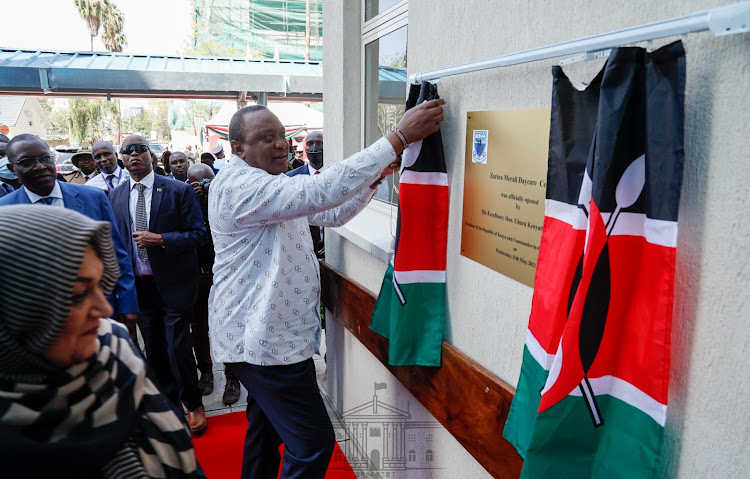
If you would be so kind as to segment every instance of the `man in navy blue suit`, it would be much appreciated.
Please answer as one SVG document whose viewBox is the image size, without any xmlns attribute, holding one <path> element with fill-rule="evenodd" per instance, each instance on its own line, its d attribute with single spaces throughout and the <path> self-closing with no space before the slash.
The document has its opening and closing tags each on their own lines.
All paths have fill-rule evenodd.
<svg viewBox="0 0 750 479">
<path fill-rule="evenodd" d="M 135 274 L 135 281 L 141 310 L 137 321 L 143 337 L 146 355 L 162 390 L 177 406 L 182 402 L 188 409 L 188 424 L 194 436 L 202 434 L 207 426 L 190 334 L 190 324 L 198 291 L 198 262 L 196 249 L 209 240 L 197 198 L 188 184 L 154 174 L 148 141 L 138 135 L 130 135 L 124 139 L 120 153 L 125 166 L 130 174 L 130 180 L 111 191 L 109 195 L 119 229 L 128 240 L 128 250 Z"/>
<path fill-rule="evenodd" d="M 99 221 L 109 221 L 112 225 L 112 236 L 118 259 L 120 270 L 120 277 L 110 299 L 117 319 L 125 324 L 133 335 L 135 331 L 138 308 L 133 272 L 125 244 L 116 226 L 113 211 L 103 191 L 83 185 L 71 184 L 58 181 L 54 159 L 47 144 L 38 137 L 28 134 L 22 134 L 15 137 L 8 143 L 6 151 L 9 159 L 8 167 L 18 178 L 23 186 L 17 190 L 0 198 L 0 205 L 25 204 L 33 203 L 71 209 Z"/>
<path fill-rule="evenodd" d="M 323 133 L 319 131 L 313 131 L 306 136 L 305 143 L 305 148 L 309 162 L 286 173 L 287 176 L 306 175 L 318 175 L 323 166 Z M 324 230 L 317 226 L 310 225 L 311 235 L 315 252 L 318 258 L 324 259 Z"/>
</svg>

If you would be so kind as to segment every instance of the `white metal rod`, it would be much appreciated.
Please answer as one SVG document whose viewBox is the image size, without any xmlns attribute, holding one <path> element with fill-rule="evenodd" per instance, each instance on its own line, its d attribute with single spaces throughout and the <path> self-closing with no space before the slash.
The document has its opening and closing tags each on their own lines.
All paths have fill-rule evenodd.
<svg viewBox="0 0 750 479">
<path fill-rule="evenodd" d="M 710 30 L 717 36 L 749 32 L 750 28 L 750 0 L 716 8 L 658 22 L 578 39 L 456 66 L 410 75 L 410 82 L 419 84 L 423 81 L 436 80 L 443 77 L 494 68 L 514 65 L 562 56 L 612 48 L 644 41 Z"/>
</svg>

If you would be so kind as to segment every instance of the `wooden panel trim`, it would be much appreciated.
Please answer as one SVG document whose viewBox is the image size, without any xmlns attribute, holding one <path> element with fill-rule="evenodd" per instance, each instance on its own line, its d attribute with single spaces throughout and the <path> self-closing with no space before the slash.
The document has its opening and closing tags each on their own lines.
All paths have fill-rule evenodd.
<svg viewBox="0 0 750 479">
<path fill-rule="evenodd" d="M 369 329 L 370 318 L 375 305 L 376 297 L 327 263 L 321 261 L 321 300 L 325 307 L 334 314 L 336 320 L 349 330 L 428 410 L 493 477 L 519 477 L 523 461 L 513 446 L 501 436 L 515 389 L 487 370 L 458 349 L 444 341 L 442 347 L 442 364 L 440 368 L 416 366 L 388 366 L 388 340 Z"/>
</svg>

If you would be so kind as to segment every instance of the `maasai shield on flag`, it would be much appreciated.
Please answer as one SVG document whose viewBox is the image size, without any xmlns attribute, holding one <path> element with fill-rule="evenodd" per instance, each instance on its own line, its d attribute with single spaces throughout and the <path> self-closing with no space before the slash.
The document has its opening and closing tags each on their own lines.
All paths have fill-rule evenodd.
<svg viewBox="0 0 750 479">
<path fill-rule="evenodd" d="M 519 383 L 503 436 L 515 446 L 524 459 L 522 477 L 629 478 L 658 477 L 667 409 L 670 331 L 672 312 L 678 210 L 684 158 L 683 143 L 685 55 L 680 41 L 651 53 L 639 48 L 614 49 L 603 70 L 585 91 L 576 90 L 559 67 L 553 68 L 553 91 L 546 209 L 532 305 Z"/>
<path fill-rule="evenodd" d="M 439 131 L 420 141 L 412 143 L 404 152 L 399 187 L 399 204 L 394 257 L 386 272 L 371 320 L 370 329 L 389 339 L 389 365 L 402 365 L 440 366 L 445 314 L 445 269 L 446 261 L 449 199 L 448 180 L 441 135 Z M 421 86 L 412 84 L 406 106 L 407 110 L 425 101 L 438 98 L 437 86 L 424 81 Z"/>
</svg>

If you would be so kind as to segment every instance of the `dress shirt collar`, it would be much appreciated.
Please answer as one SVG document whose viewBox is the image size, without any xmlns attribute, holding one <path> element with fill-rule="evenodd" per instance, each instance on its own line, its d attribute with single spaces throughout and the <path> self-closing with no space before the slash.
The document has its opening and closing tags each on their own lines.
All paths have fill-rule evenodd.
<svg viewBox="0 0 750 479">
<path fill-rule="evenodd" d="M 130 190 L 132 190 L 133 189 L 135 184 L 138 183 L 145 185 L 146 189 L 149 189 L 153 187 L 155 174 L 152 170 L 151 172 L 144 177 L 141 181 L 137 182 L 132 178 L 128 181 L 130 181 Z"/>
<path fill-rule="evenodd" d="M 310 176 L 312 176 L 321 170 L 319 170 L 315 169 L 312 165 L 308 163 L 308 171 Z M 322 171 L 322 168 L 321 169 Z"/>
<path fill-rule="evenodd" d="M 233 153 L 230 157 L 229 162 L 230 165 L 235 166 L 239 166 L 250 167 L 243 159 Z"/>
<path fill-rule="evenodd" d="M 122 169 L 117 165 L 115 170 L 111 173 L 110 174 L 102 173 L 104 176 L 104 178 L 109 178 L 113 174 L 115 178 L 112 180 L 118 180 L 116 179 L 122 178 L 123 173 Z"/>
<path fill-rule="evenodd" d="M 53 189 L 47 197 L 57 198 L 58 199 L 63 200 L 63 195 L 58 181 L 56 179 Z M 27 195 L 32 204 L 36 203 L 40 199 L 44 197 L 39 195 L 29 190 L 28 188 L 24 187 Z"/>
</svg>

